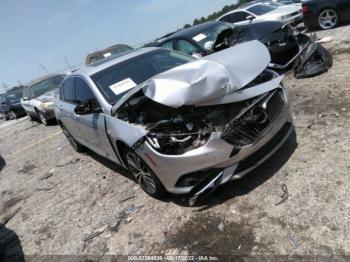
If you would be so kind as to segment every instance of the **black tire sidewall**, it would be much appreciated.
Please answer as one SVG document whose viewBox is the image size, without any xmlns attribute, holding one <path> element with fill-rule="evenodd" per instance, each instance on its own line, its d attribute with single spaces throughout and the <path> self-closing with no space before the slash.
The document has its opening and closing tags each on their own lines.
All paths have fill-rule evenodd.
<svg viewBox="0 0 350 262">
<path fill-rule="evenodd" d="M 155 183 L 156 188 L 155 193 L 148 192 L 147 189 L 145 189 L 141 184 L 140 186 L 144 192 L 153 197 L 159 199 L 164 197 L 167 193 L 167 192 L 164 187 L 160 180 L 158 178 L 153 171 L 145 161 L 133 150 L 129 148 L 125 148 L 123 151 L 123 160 L 126 166 L 131 173 L 132 173 L 128 163 L 127 164 L 126 157 L 128 152 L 135 154 L 138 158 L 140 158 L 150 171 L 150 173 Z M 136 183 L 138 183 L 134 177 L 133 175 L 133 177 Z"/>
</svg>

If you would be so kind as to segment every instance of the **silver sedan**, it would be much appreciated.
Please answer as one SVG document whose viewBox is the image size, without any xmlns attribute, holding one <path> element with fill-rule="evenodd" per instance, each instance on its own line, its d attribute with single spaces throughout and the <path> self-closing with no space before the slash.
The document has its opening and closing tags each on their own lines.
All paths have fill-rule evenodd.
<svg viewBox="0 0 350 262">
<path fill-rule="evenodd" d="M 66 78 L 61 86 L 55 110 L 58 121 L 69 141 L 76 150 L 80 151 L 87 147 L 101 155 L 130 170 L 143 190 L 151 196 L 160 197 L 166 192 L 178 194 L 190 194 L 192 203 L 203 193 L 213 190 L 218 186 L 232 180 L 240 178 L 255 168 L 273 154 L 286 140 L 292 131 L 293 127 L 289 111 L 287 91 L 282 82 L 282 77 L 272 71 L 266 69 L 270 61 L 269 53 L 266 47 L 258 41 L 251 41 L 199 59 L 171 50 L 158 48 L 150 48 L 131 50 L 105 59 L 87 66 L 75 72 Z"/>
</svg>

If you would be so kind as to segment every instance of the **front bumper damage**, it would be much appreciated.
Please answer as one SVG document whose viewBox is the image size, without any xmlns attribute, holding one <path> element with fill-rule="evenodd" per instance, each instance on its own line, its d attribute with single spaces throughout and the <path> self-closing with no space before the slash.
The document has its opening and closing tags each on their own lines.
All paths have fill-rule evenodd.
<svg viewBox="0 0 350 262">
<path fill-rule="evenodd" d="M 120 140 L 135 150 L 155 173 L 168 192 L 176 194 L 190 194 L 190 204 L 194 204 L 199 197 L 211 192 L 220 185 L 242 177 L 270 157 L 284 142 L 293 130 L 292 120 L 290 115 L 287 90 L 281 82 L 283 77 L 272 71 L 266 69 L 270 61 L 269 53 L 265 46 L 256 40 L 215 53 L 196 61 L 167 71 L 148 81 L 132 92 L 113 108 L 117 118 L 107 118 L 106 127 L 113 140 Z"/>
</svg>

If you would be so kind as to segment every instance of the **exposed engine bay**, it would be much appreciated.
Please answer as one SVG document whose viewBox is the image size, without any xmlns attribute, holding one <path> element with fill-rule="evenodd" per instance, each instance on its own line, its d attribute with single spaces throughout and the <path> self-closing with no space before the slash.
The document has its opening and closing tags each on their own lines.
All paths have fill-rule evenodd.
<svg viewBox="0 0 350 262">
<path fill-rule="evenodd" d="M 157 102 L 145 96 L 142 90 L 139 90 L 120 107 L 116 113 L 116 117 L 126 122 L 146 129 L 148 133 L 142 140 L 147 140 L 149 144 L 160 153 L 172 155 L 179 155 L 204 145 L 208 140 L 212 132 L 218 132 L 223 134 L 223 139 L 231 143 L 229 136 L 233 139 L 231 134 L 243 131 L 237 130 L 249 122 L 253 114 L 245 116 L 243 113 L 254 104 L 269 94 L 267 93 L 239 102 L 198 107 L 185 105 L 178 108 L 174 108 Z M 275 76 L 271 70 L 266 70 L 242 89 L 249 88 L 260 84 L 270 80 Z M 252 135 L 244 134 L 241 139 L 241 144 L 232 144 L 238 148 L 246 143 L 251 143 L 259 134 Z M 266 127 L 268 122 L 267 119 L 254 119 L 259 117 L 256 113 L 253 120 L 263 121 L 261 128 Z M 258 127 L 249 126 L 256 131 Z M 240 116 L 240 119 L 235 119 L 236 116 Z M 237 127 L 233 131 L 233 126 Z M 264 118 L 265 114 L 260 117 Z"/>
</svg>

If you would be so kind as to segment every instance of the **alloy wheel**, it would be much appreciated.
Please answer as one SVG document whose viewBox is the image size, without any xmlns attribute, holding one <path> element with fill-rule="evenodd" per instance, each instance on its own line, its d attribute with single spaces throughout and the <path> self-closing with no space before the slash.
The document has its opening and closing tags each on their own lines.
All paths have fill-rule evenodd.
<svg viewBox="0 0 350 262">
<path fill-rule="evenodd" d="M 129 168 L 136 180 L 143 189 L 148 193 L 152 195 L 156 192 L 156 183 L 154 179 L 153 180 L 152 172 L 144 161 L 137 155 L 133 152 L 128 151 L 126 155 L 126 160 Z"/>
<path fill-rule="evenodd" d="M 338 22 L 338 16 L 336 12 L 334 10 L 330 9 L 325 9 L 327 10 L 323 10 L 319 15 L 318 20 L 319 24 L 322 29 L 330 29 L 336 26 Z"/>
</svg>

